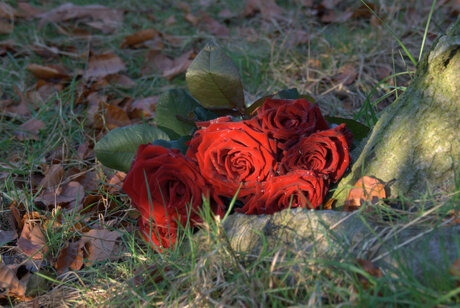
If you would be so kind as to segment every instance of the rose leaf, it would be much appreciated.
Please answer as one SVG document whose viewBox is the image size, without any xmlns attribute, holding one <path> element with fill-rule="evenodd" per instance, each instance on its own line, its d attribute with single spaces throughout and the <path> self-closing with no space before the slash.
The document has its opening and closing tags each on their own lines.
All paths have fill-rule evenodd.
<svg viewBox="0 0 460 308">
<path fill-rule="evenodd" d="M 189 136 L 182 136 L 178 139 L 169 141 L 160 139 L 155 140 L 153 143 L 155 145 L 164 146 L 162 147 L 173 149 L 178 149 L 184 154 L 185 154 L 188 148 L 186 142 L 190 141 L 191 137 Z"/>
<path fill-rule="evenodd" d="M 169 140 L 169 136 L 159 128 L 146 124 L 138 124 L 129 126 L 116 128 L 112 130 L 95 144 L 94 151 L 98 160 L 107 167 L 122 171 L 128 171 L 139 146 L 140 145 L 150 143 L 157 139 Z"/>
<path fill-rule="evenodd" d="M 337 117 L 325 116 L 325 118 L 328 122 L 332 124 L 336 124 L 341 125 L 339 124 L 345 123 L 347 128 L 351 131 L 353 135 L 354 145 L 356 145 L 360 142 L 365 138 L 366 138 L 370 131 L 370 129 L 366 126 L 354 120 L 350 119 L 343 118 Z"/>
<path fill-rule="evenodd" d="M 244 110 L 244 92 L 238 69 L 230 57 L 226 55 L 220 47 L 214 42 L 210 42 L 203 48 L 190 65 L 186 73 L 186 82 L 190 92 L 205 108 L 214 109 L 236 108 L 242 111 Z"/>
<path fill-rule="evenodd" d="M 199 105 L 197 101 L 184 90 L 178 89 L 173 89 L 161 95 L 158 100 L 156 107 L 156 123 L 157 125 L 168 129 L 180 136 L 189 135 L 194 128 L 196 128 L 194 123 L 195 119 L 194 111 Z"/>
</svg>

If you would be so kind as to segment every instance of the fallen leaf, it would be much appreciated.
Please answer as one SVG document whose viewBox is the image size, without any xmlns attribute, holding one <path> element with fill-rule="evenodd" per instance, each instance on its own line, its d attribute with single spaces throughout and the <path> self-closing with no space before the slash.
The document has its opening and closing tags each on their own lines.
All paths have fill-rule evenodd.
<svg viewBox="0 0 460 308">
<path fill-rule="evenodd" d="M 196 54 L 193 50 L 189 50 L 179 57 L 173 60 L 172 65 L 168 68 L 164 70 L 163 71 L 163 77 L 168 78 L 166 79 L 171 80 L 176 76 L 180 74 L 185 72 L 192 62 L 196 55 Z"/>
<path fill-rule="evenodd" d="M 37 64 L 28 64 L 27 68 L 36 78 L 48 80 L 53 79 L 60 79 L 69 77 L 69 74 L 65 68 L 59 65 L 50 65 L 46 66 Z"/>
<path fill-rule="evenodd" d="M 352 18 L 369 18 L 373 15 L 369 8 L 373 10 L 374 11 L 376 10 L 374 4 L 372 3 L 368 3 L 367 6 L 365 5 L 364 4 L 353 10 Z"/>
<path fill-rule="evenodd" d="M 0 230 L 0 246 L 2 246 L 14 240 L 18 237 L 17 232 L 13 230 L 8 231 Z"/>
<path fill-rule="evenodd" d="M 109 75 L 118 73 L 122 71 L 126 70 L 126 67 L 122 60 L 116 55 L 112 53 L 104 53 L 106 54 L 95 55 L 91 55 L 89 59 L 87 71 L 85 73 L 84 77 L 86 80 L 93 79 L 98 79 L 103 78 Z"/>
<path fill-rule="evenodd" d="M 203 22 L 205 29 L 216 36 L 225 38 L 229 36 L 229 29 L 225 26 L 219 23 L 219 22 L 212 18 L 207 14 L 203 13 L 201 16 L 200 20 Z"/>
<path fill-rule="evenodd" d="M 223 9 L 218 13 L 218 17 L 223 18 L 223 19 L 228 20 L 232 18 L 236 17 L 236 14 L 232 12 L 228 9 Z"/>
<path fill-rule="evenodd" d="M 78 181 L 72 181 L 68 183 L 55 189 L 49 189 L 41 195 L 34 200 L 37 202 L 41 202 L 47 206 L 60 206 L 70 211 L 74 211 L 78 212 L 81 208 L 82 202 L 85 196 L 84 188 Z"/>
<path fill-rule="evenodd" d="M 456 286 L 459 287 L 460 287 L 460 259 L 457 258 L 451 265 L 449 268 L 449 272 L 457 281 Z"/>
<path fill-rule="evenodd" d="M 385 185 L 379 180 L 375 178 L 367 176 L 364 176 L 355 183 L 354 187 L 350 191 L 344 205 L 344 211 L 352 211 L 357 209 L 361 206 L 366 202 L 377 203 L 379 199 L 386 199 Z"/>
<path fill-rule="evenodd" d="M 117 231 L 112 231 L 104 229 L 93 229 L 88 232 L 84 233 L 79 242 L 83 244 L 84 262 L 86 265 L 90 265 L 95 262 L 104 261 L 112 256 L 112 252 L 115 246 L 117 239 L 122 235 Z"/>
<path fill-rule="evenodd" d="M 15 272 L 5 265 L 0 262 L 0 289 L 6 289 L 9 296 L 25 297 L 26 287 L 18 278 Z"/>
<path fill-rule="evenodd" d="M 62 165 L 60 164 L 55 164 L 50 166 L 48 170 L 45 172 L 45 176 L 42 180 L 39 185 L 45 188 L 50 188 L 55 186 L 61 183 L 62 180 L 64 175 L 64 169 Z"/>
<path fill-rule="evenodd" d="M 110 179 L 107 184 L 105 188 L 106 190 L 112 194 L 114 194 L 120 191 L 124 178 L 125 180 L 126 174 L 126 173 L 121 171 L 117 171 Z"/>
<path fill-rule="evenodd" d="M 106 127 L 110 130 L 114 129 L 114 128 L 126 126 L 131 124 L 131 121 L 129 117 L 125 111 L 119 107 L 110 104 L 104 103 L 103 102 L 102 109 L 102 114 L 104 118 L 103 123 L 105 123 Z M 95 126 L 99 126 L 103 124 L 102 123 L 98 124 L 97 122 Z"/>
<path fill-rule="evenodd" d="M 121 48 L 134 47 L 138 47 L 138 45 L 146 41 L 151 40 L 158 36 L 159 34 L 158 30 L 152 29 L 144 29 L 133 34 L 125 37 L 121 45 Z"/>
<path fill-rule="evenodd" d="M 182 37 L 171 35 L 166 34 L 162 33 L 161 35 L 167 43 L 173 47 L 179 47 L 181 46 L 183 41 L 184 41 L 184 38 Z"/>
<path fill-rule="evenodd" d="M 17 13 L 15 9 L 6 3 L 4 2 L 0 2 L 0 18 L 14 19 L 17 15 Z"/>
<path fill-rule="evenodd" d="M 18 139 L 22 141 L 27 140 L 39 140 L 38 135 L 40 131 L 44 126 L 45 128 L 45 124 L 43 121 L 32 118 L 31 118 L 19 126 L 15 134 Z"/>
<path fill-rule="evenodd" d="M 17 14 L 15 9 L 13 8 L 9 5 L 4 2 L 0 2 L 0 34 L 9 34 L 13 31 L 14 27 L 14 21 Z"/>
<path fill-rule="evenodd" d="M 136 84 L 132 79 L 125 75 L 121 74 L 114 74 L 106 77 L 107 81 L 111 84 L 117 85 L 118 86 L 122 88 L 128 89 L 134 87 Z"/>
<path fill-rule="evenodd" d="M 353 13 L 352 11 L 342 11 L 328 10 L 326 14 L 322 15 L 320 19 L 322 23 L 343 23 L 345 22 L 352 17 Z"/>
<path fill-rule="evenodd" d="M 13 53 L 17 50 L 16 49 L 17 44 L 13 40 L 9 39 L 8 40 L 4 40 L 0 41 L 0 56 L 2 56 L 6 55 L 7 52 Z"/>
<path fill-rule="evenodd" d="M 371 261 L 357 258 L 357 262 L 362 268 L 365 272 L 374 277 L 378 278 L 383 277 L 383 275 L 378 266 L 377 266 L 373 263 Z M 360 274 L 358 274 L 358 278 L 362 284 L 365 290 L 369 288 L 370 286 L 369 280 L 367 278 Z"/>
<path fill-rule="evenodd" d="M 338 74 L 336 74 L 333 78 L 336 82 L 345 86 L 352 84 L 355 80 L 357 76 L 358 73 L 354 65 L 350 64 L 346 64 L 339 69 Z"/>
<path fill-rule="evenodd" d="M 26 19 L 31 19 L 36 17 L 42 13 L 42 9 L 38 8 L 37 8 L 26 2 L 19 2 L 17 6 L 18 10 L 17 14 L 19 18 L 20 17 Z"/>
<path fill-rule="evenodd" d="M 153 66 L 154 70 L 161 71 L 163 76 L 169 80 L 171 80 L 177 75 L 186 71 L 193 59 L 196 55 L 194 51 L 190 50 L 174 60 L 165 55 L 157 51 L 149 51 L 146 55 L 146 62 L 152 65 L 146 67 L 141 71 L 145 75 L 151 73 Z"/>
<path fill-rule="evenodd" d="M 160 269 L 157 264 L 152 264 L 150 265 L 142 265 L 138 267 L 134 273 L 134 276 L 130 279 L 132 283 L 136 286 L 144 285 L 146 282 L 153 281 L 156 283 L 158 283 L 164 280 L 164 273 L 170 271 L 167 267 Z M 146 277 L 143 276 L 148 276 Z"/>
<path fill-rule="evenodd" d="M 131 103 L 128 108 L 128 114 L 131 118 L 135 117 L 148 119 L 154 117 L 156 106 L 157 101 L 158 103 L 158 96 L 153 96 L 149 97 L 138 99 Z"/>
<path fill-rule="evenodd" d="M 64 248 L 60 252 L 56 262 L 55 267 L 59 275 L 65 272 L 69 269 L 77 271 L 80 270 L 83 265 L 83 253 L 80 242 L 68 242 Z"/>
<path fill-rule="evenodd" d="M 74 19 L 90 19 L 84 23 L 105 33 L 110 33 L 116 30 L 120 24 L 123 18 L 123 11 L 106 7 L 101 5 L 92 5 L 80 6 L 69 3 L 65 3 L 54 9 L 50 10 L 50 11 L 39 15 L 40 20 L 38 24 L 39 29 L 43 27 L 43 25 L 49 22 L 57 23 Z"/>
<path fill-rule="evenodd" d="M 332 198 L 331 197 L 328 201 L 324 202 L 322 206 L 322 210 L 328 210 L 332 209 L 334 205 L 337 200 Z"/>
<path fill-rule="evenodd" d="M 167 18 L 164 22 L 164 25 L 167 27 L 174 25 L 176 22 L 176 20 L 175 15 L 171 15 L 171 16 Z"/>
<path fill-rule="evenodd" d="M 58 93 L 64 88 L 64 85 L 60 83 L 50 82 L 42 79 L 38 79 L 35 86 L 35 90 L 27 91 L 27 97 L 28 101 L 32 103 L 32 105 L 39 106 L 43 103 L 49 100 L 50 98 Z"/>
<path fill-rule="evenodd" d="M 245 17 L 250 17 L 254 15 L 260 11 L 262 18 L 268 20 L 272 19 L 279 20 L 284 20 L 283 11 L 276 3 L 275 0 L 246 0 L 245 3 L 242 14 Z"/>
<path fill-rule="evenodd" d="M 17 242 L 18 247 L 24 254 L 37 260 L 42 260 L 49 248 L 46 245 L 46 239 L 41 229 L 41 219 L 36 218 L 37 215 L 29 215 L 31 214 L 25 216 L 26 218 L 21 234 Z"/>
</svg>

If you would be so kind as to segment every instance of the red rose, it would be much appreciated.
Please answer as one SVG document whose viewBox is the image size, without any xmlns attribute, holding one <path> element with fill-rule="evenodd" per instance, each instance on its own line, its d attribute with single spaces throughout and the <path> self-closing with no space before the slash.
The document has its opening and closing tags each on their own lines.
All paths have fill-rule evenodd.
<svg viewBox="0 0 460 308">
<path fill-rule="evenodd" d="M 278 141 L 278 148 L 285 150 L 291 145 L 297 142 L 298 138 L 303 135 L 308 135 L 319 130 L 330 129 L 327 123 L 324 119 L 318 107 L 305 99 L 290 100 L 280 99 L 266 99 L 262 107 L 258 109 L 256 116 L 249 121 L 250 124 Z"/>
<path fill-rule="evenodd" d="M 186 155 L 195 160 L 198 164 L 201 174 L 212 187 L 217 194 L 228 197 L 233 197 L 242 182 L 243 184 L 239 194 L 240 197 L 244 196 L 251 192 L 257 183 L 265 180 L 273 171 L 275 167 L 275 157 L 276 145 L 274 140 L 268 138 L 266 134 L 256 131 L 251 128 L 244 122 L 222 122 L 218 120 L 211 123 L 206 127 L 196 132 L 189 144 L 189 147 Z"/>
<path fill-rule="evenodd" d="M 196 165 L 176 149 L 170 149 L 150 144 L 139 146 L 135 159 L 124 181 L 123 189 L 131 199 L 134 205 L 140 211 L 142 223 L 141 227 L 150 221 L 159 228 L 166 228 L 170 225 L 179 222 L 184 226 L 189 220 L 191 226 L 201 221 L 198 213 L 202 203 L 202 194 L 209 199 L 211 194 L 210 188 L 199 173 Z M 224 204 L 217 198 L 213 199 L 218 203 L 212 205 L 214 212 L 219 215 L 224 215 Z M 159 239 L 152 239 L 155 244 Z"/>
<path fill-rule="evenodd" d="M 288 151 L 284 153 L 280 166 L 282 173 L 288 172 L 292 170 L 299 169 L 311 170 L 323 175 L 333 182 L 337 182 L 342 176 L 346 170 L 349 164 L 349 144 L 347 140 L 347 135 L 351 143 L 350 134 L 345 134 L 345 124 L 342 124 L 335 128 L 315 133 L 309 136 L 303 138 L 295 145 L 291 147 Z"/>
<path fill-rule="evenodd" d="M 270 177 L 266 182 L 260 184 L 257 188 L 254 194 L 247 198 L 244 208 L 236 209 L 237 212 L 248 214 L 273 214 L 289 207 L 293 208 L 298 207 L 313 209 L 322 203 L 324 197 L 327 192 L 327 187 L 322 177 L 310 171 L 300 170 L 295 170 L 285 175 Z"/>
<path fill-rule="evenodd" d="M 146 242 L 152 246 L 157 248 L 161 252 L 165 249 L 172 247 L 176 241 L 177 237 L 177 223 L 173 222 L 170 222 L 162 226 L 158 225 L 153 222 L 153 219 L 147 220 L 141 217 L 139 220 L 140 231 Z"/>
</svg>

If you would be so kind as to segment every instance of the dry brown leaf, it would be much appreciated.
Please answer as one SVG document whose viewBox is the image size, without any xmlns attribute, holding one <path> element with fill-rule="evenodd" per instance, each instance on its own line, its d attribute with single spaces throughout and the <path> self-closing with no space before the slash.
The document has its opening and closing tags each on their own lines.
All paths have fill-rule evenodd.
<svg viewBox="0 0 460 308">
<path fill-rule="evenodd" d="M 15 9 L 6 3 L 4 2 L 0 2 L 0 18 L 13 19 L 17 16 L 17 13 Z"/>
<path fill-rule="evenodd" d="M 104 229 L 93 229 L 88 232 L 84 233 L 80 241 L 83 245 L 82 247 L 84 251 L 85 261 L 84 259 L 86 265 L 90 265 L 95 262 L 107 260 L 111 256 L 117 240 L 121 235 L 118 231 L 112 231 Z"/>
<path fill-rule="evenodd" d="M 130 279 L 132 283 L 136 286 L 142 285 L 143 284 L 147 281 L 153 281 L 156 283 L 158 283 L 165 279 L 162 273 L 169 271 L 167 267 L 160 269 L 157 264 L 153 264 L 151 265 L 142 265 L 138 267 L 134 273 L 134 276 Z M 148 277 L 143 277 L 146 276 Z"/>
<path fill-rule="evenodd" d="M 383 277 L 383 275 L 378 266 L 377 266 L 373 263 L 371 261 L 357 258 L 357 262 L 362 268 L 365 272 L 374 277 L 378 278 Z M 367 278 L 360 274 L 358 274 L 358 277 L 363 286 L 365 290 L 369 288 L 370 286 L 369 282 Z"/>
<path fill-rule="evenodd" d="M 0 34 L 8 34 L 12 32 L 14 28 L 14 21 L 17 14 L 15 9 L 13 8 L 9 5 L 3 2 L 0 2 Z"/>
<path fill-rule="evenodd" d="M 15 133 L 16 137 L 20 140 L 22 141 L 27 140 L 39 140 L 38 135 L 40 131 L 45 125 L 43 121 L 32 118 L 31 118 L 19 126 L 17 131 Z"/>
<path fill-rule="evenodd" d="M 320 20 L 324 23 L 341 23 L 345 22 L 352 17 L 353 13 L 352 11 L 343 11 L 327 10 L 327 13 L 321 16 Z"/>
<path fill-rule="evenodd" d="M 126 89 L 134 87 L 136 84 L 132 79 L 125 75 L 121 74 L 114 74 L 106 77 L 106 79 L 110 84 L 114 84 L 122 88 L 124 88 Z"/>
<path fill-rule="evenodd" d="M 163 77 L 168 78 L 166 79 L 171 80 L 178 75 L 185 72 L 190 65 L 194 58 L 195 58 L 196 54 L 193 50 L 189 50 L 179 57 L 173 60 L 171 67 L 164 70 L 163 71 Z"/>
<path fill-rule="evenodd" d="M 116 55 L 112 53 L 104 53 L 106 54 L 95 55 L 91 55 L 89 59 L 87 71 L 85 73 L 84 77 L 86 80 L 93 79 L 98 79 L 103 78 L 109 75 L 118 73 L 122 71 L 126 70 L 126 67 L 122 60 Z"/>
<path fill-rule="evenodd" d="M 37 8 L 33 6 L 27 2 L 19 2 L 17 6 L 18 10 L 18 14 L 17 12 L 18 17 L 24 18 L 27 19 L 31 19 L 36 17 L 42 13 L 42 9 L 38 8 Z"/>
<path fill-rule="evenodd" d="M 9 39 L 8 40 L 4 40 L 0 41 L 0 56 L 2 56 L 6 54 L 8 52 L 13 53 L 16 51 L 16 47 L 17 45 L 13 40 Z"/>
<path fill-rule="evenodd" d="M 81 244 L 78 242 L 68 242 L 66 246 L 60 252 L 56 262 L 55 267 L 59 275 L 66 272 L 68 269 L 75 270 L 80 270 L 83 265 L 83 254 Z"/>
<path fill-rule="evenodd" d="M 232 12 L 228 9 L 223 9 L 218 13 L 218 17 L 219 17 L 226 20 L 236 17 L 236 14 Z"/>
<path fill-rule="evenodd" d="M 196 26 L 198 25 L 199 21 L 199 19 L 197 17 L 190 13 L 187 13 L 184 15 L 184 19 L 188 22 L 195 27 Z"/>
<path fill-rule="evenodd" d="M 72 181 L 60 187 L 55 188 L 57 189 L 50 189 L 46 191 L 41 195 L 34 200 L 37 202 L 41 202 L 47 206 L 61 206 L 61 207 L 71 211 L 77 211 L 81 210 L 81 205 L 83 200 L 85 196 L 84 188 L 78 181 Z"/>
<path fill-rule="evenodd" d="M 86 172 L 82 175 L 75 179 L 77 181 L 84 187 L 85 191 L 90 191 L 88 192 L 97 191 L 100 180 L 101 180 L 99 175 L 96 172 L 92 171 L 88 171 L 90 172 Z"/>
<path fill-rule="evenodd" d="M 374 16 L 370 10 L 369 9 L 369 8 L 373 10 L 374 11 L 376 11 L 375 6 L 373 3 L 368 3 L 367 6 L 365 5 L 364 4 L 357 8 L 353 10 L 352 18 L 369 18 L 373 16 Z"/>
<path fill-rule="evenodd" d="M 367 201 L 368 202 L 377 203 L 379 199 L 386 199 L 385 185 L 379 180 L 375 178 L 367 176 L 364 176 L 355 183 L 354 187 L 350 191 L 344 205 L 344 211 L 351 211 L 357 209 L 361 206 Z"/>
<path fill-rule="evenodd" d="M 139 47 L 140 44 L 153 39 L 159 35 L 158 31 L 154 29 L 144 29 L 133 34 L 125 37 L 121 45 L 121 48 L 134 47 Z"/>
<path fill-rule="evenodd" d="M 59 65 L 50 65 L 46 66 L 37 64 L 28 64 L 27 68 L 36 78 L 48 80 L 53 79 L 60 79 L 69 77 L 69 74 L 65 68 Z"/>
<path fill-rule="evenodd" d="M 44 257 L 49 248 L 46 245 L 46 239 L 42 231 L 41 226 L 41 219 L 36 218 L 35 215 L 25 215 L 26 219 L 20 236 L 17 241 L 17 245 L 20 250 L 26 255 L 32 257 L 33 259 L 40 260 Z"/>
<path fill-rule="evenodd" d="M 339 73 L 334 76 L 333 78 L 336 82 L 345 86 L 352 84 L 356 79 L 358 73 L 354 65 L 350 64 L 346 64 L 339 69 Z"/>
<path fill-rule="evenodd" d="M 18 237 L 17 232 L 13 230 L 6 231 L 4 230 L 0 230 L 0 246 L 2 246 L 14 240 Z"/>
<path fill-rule="evenodd" d="M 56 8 L 49 11 L 38 16 L 41 19 L 38 24 L 39 30 L 45 24 L 49 22 L 57 23 L 74 19 L 84 20 L 87 25 L 102 31 L 104 33 L 110 33 L 116 30 L 121 23 L 123 16 L 123 11 L 106 7 L 101 5 L 92 5 L 80 6 L 69 3 L 65 3 Z"/>
<path fill-rule="evenodd" d="M 451 265 L 449 268 L 449 272 L 457 281 L 457 287 L 459 287 L 460 285 L 460 259 L 457 258 Z"/>
<path fill-rule="evenodd" d="M 154 117 L 155 114 L 156 104 L 158 101 L 158 96 L 153 96 L 149 97 L 138 99 L 131 103 L 128 107 L 128 115 L 132 118 L 134 117 L 139 118 L 143 118 L 148 119 Z"/>
<path fill-rule="evenodd" d="M 184 13 L 184 19 L 188 22 L 194 26 L 195 26 L 199 23 L 199 19 L 192 14 L 191 11 L 191 10 L 188 4 L 184 2 L 181 2 L 178 4 L 180 8 Z"/>
<path fill-rule="evenodd" d="M 40 106 L 44 102 L 48 101 L 51 97 L 55 95 L 64 88 L 64 85 L 60 83 L 49 82 L 42 79 L 38 79 L 35 86 L 35 90 L 31 90 L 26 93 L 28 102 L 31 102 L 31 105 Z"/>
<path fill-rule="evenodd" d="M 183 41 L 184 41 L 184 37 L 182 37 L 171 35 L 165 34 L 163 33 L 161 34 L 164 39 L 167 43 L 173 47 L 179 47 L 181 46 Z"/>
<path fill-rule="evenodd" d="M 39 185 L 45 188 L 49 188 L 53 187 L 57 185 L 62 181 L 64 174 L 64 169 L 62 165 L 60 164 L 55 164 L 50 166 L 48 170 L 45 172 L 45 176 L 42 180 Z"/>
<path fill-rule="evenodd" d="M 164 22 L 164 25 L 167 27 L 174 25 L 176 22 L 176 20 L 175 15 L 171 15 L 171 16 L 167 18 Z"/>
<path fill-rule="evenodd" d="M 249 17 L 254 15 L 260 11 L 262 18 L 268 20 L 272 19 L 279 20 L 284 20 L 283 14 L 283 10 L 276 4 L 275 0 L 245 0 L 245 6 L 242 13 L 243 17 Z"/>
<path fill-rule="evenodd" d="M 121 189 L 122 183 L 126 176 L 126 173 L 121 171 L 117 171 L 109 180 L 105 189 L 112 194 L 114 194 L 120 191 Z"/>
<path fill-rule="evenodd" d="M 103 103 L 103 110 L 104 122 L 108 129 L 111 130 L 115 128 L 120 127 L 126 126 L 131 124 L 131 121 L 129 117 L 125 111 L 119 107 L 109 104 Z M 98 123 L 95 124 L 99 125 Z"/>
<path fill-rule="evenodd" d="M 338 200 L 331 198 L 330 199 L 323 203 L 322 208 L 322 210 L 329 210 L 333 208 L 335 203 Z"/>
<path fill-rule="evenodd" d="M 204 13 L 201 16 L 201 20 L 204 24 L 205 29 L 216 36 L 225 38 L 229 36 L 229 29 L 224 25 L 212 18 L 208 15 L 208 14 Z"/>
<path fill-rule="evenodd" d="M 7 266 L 1 263 L 0 264 L 0 289 L 6 289 L 9 296 L 25 297 L 26 285 L 20 281 L 16 275 L 15 271 L 12 270 Z"/>
</svg>

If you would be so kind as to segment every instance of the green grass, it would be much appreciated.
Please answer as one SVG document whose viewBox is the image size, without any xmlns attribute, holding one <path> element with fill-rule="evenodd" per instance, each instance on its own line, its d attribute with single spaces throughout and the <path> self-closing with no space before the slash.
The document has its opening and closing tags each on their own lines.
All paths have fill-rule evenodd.
<svg viewBox="0 0 460 308">
<path fill-rule="evenodd" d="M 44 265 L 35 277 L 44 290 L 38 291 L 38 302 L 44 306 L 115 306 L 126 307 L 147 305 L 172 306 L 195 305 L 200 306 L 260 306 L 283 307 L 291 305 L 380 307 L 395 306 L 445 306 L 459 304 L 457 282 L 444 271 L 436 283 L 421 282 L 409 270 L 389 272 L 380 278 L 370 276 L 358 267 L 354 259 L 347 255 L 340 258 L 316 258 L 282 246 L 266 247 L 256 255 L 235 251 L 227 241 L 221 225 L 215 222 L 208 214 L 199 237 L 190 230 L 182 230 L 182 239 L 174 250 L 166 254 L 157 254 L 142 241 L 137 233 L 136 216 L 127 197 L 118 190 L 111 192 L 108 183 L 113 173 L 99 164 L 91 153 L 85 160 L 79 157 L 77 149 L 80 144 L 87 142 L 91 146 L 108 128 L 97 129 L 89 124 L 88 105 L 80 103 L 88 94 L 80 78 L 68 82 L 64 88 L 43 101 L 35 101 L 28 98 L 27 93 L 32 93 L 36 80 L 26 68 L 29 63 L 44 64 L 61 63 L 72 71 L 84 70 L 87 64 L 88 40 L 61 34 L 53 23 L 38 29 L 36 20 L 27 21 L 18 19 L 11 35 L 0 35 L 0 40 L 11 39 L 18 44 L 17 51 L 0 57 L 0 101 L 10 100 L 17 103 L 25 95 L 31 115 L 23 116 L 0 110 L 0 187 L 1 191 L 0 220 L 2 230 L 9 230 L 8 217 L 12 202 L 23 212 L 37 211 L 51 222 L 62 219 L 61 225 L 52 225 L 44 231 L 49 248 Z M 415 68 L 405 55 L 399 56 L 400 48 L 392 35 L 382 26 L 372 26 L 368 19 L 353 19 L 341 24 L 323 24 L 297 1 L 276 1 L 292 18 L 291 22 L 262 21 L 260 14 L 249 20 L 238 16 L 244 5 L 242 1 L 216 1 L 203 9 L 197 1 L 188 1 L 194 15 L 203 10 L 215 18 L 223 7 L 237 14 L 229 22 L 230 38 L 218 40 L 238 66 L 249 101 L 285 88 L 297 87 L 301 92 L 315 97 L 323 112 L 328 115 L 353 117 L 365 122 L 365 108 L 372 108 L 375 119 L 383 108 L 394 100 L 396 93 L 388 82 L 397 79 L 393 86 L 408 86 L 411 78 L 401 72 L 413 72 Z M 110 7 L 126 9 L 123 24 L 118 31 L 104 36 L 96 31 L 90 42 L 93 52 L 111 50 L 121 57 L 127 67 L 125 74 L 137 83 L 129 90 L 110 85 L 99 91 L 113 99 L 127 97 L 138 98 L 158 95 L 170 88 L 186 87 L 183 73 L 170 82 L 157 73 L 145 76 L 141 75 L 146 49 L 121 49 L 120 44 L 125 36 L 144 28 L 152 28 L 185 38 L 179 47 L 166 46 L 164 53 L 175 58 L 191 48 L 199 50 L 212 35 L 203 30 L 197 30 L 185 22 L 177 1 L 124 0 L 103 2 Z M 447 9 L 388 1 L 378 1 L 376 11 L 413 56 L 420 53 L 420 44 L 427 51 L 432 43 L 426 31 L 442 32 L 450 22 Z M 81 214 L 43 207 L 34 200 L 42 193 L 38 183 L 50 164 L 62 164 L 65 171 L 62 185 L 78 177 L 78 172 L 93 171 L 100 176 L 98 190 L 90 193 L 99 196 L 98 202 L 89 203 Z M 123 233 L 112 259 L 60 275 L 52 267 L 66 241 L 79 239 L 82 232 L 75 227 L 77 222 L 90 228 L 97 224 L 106 225 L 112 220 L 109 228 Z M 413 211 L 417 200 L 404 200 L 408 207 L 388 213 L 381 209 L 375 209 L 384 218 L 391 217 L 401 227 L 419 218 L 418 224 L 438 225 L 449 209 L 455 208 L 459 198 L 458 192 L 441 203 L 438 196 L 426 196 L 424 211 Z M 19 141 L 15 135 L 18 127 L 32 117 L 46 123 L 36 140 Z M 355 65 L 359 73 L 356 81 L 349 86 L 337 87 L 332 78 L 342 66 L 349 63 Z M 63 49 L 73 47 L 78 57 L 62 55 L 52 58 L 41 57 L 30 48 L 35 42 Z M 293 29 L 304 29 L 312 36 L 309 43 L 291 46 L 285 38 Z M 392 67 L 388 80 L 380 82 L 378 71 L 383 64 Z M 12 244 L 0 247 L 2 258 L 17 254 Z M 342 1 L 338 10 L 359 6 L 360 1 Z M 176 15 L 176 24 L 166 28 L 164 22 L 170 15 Z M 65 1 L 47 1 L 45 10 L 52 9 Z M 422 216 L 433 204 L 443 205 L 427 216 Z M 25 302 L 12 299 L 1 303 L 25 306 Z M 358 276 L 363 274 L 370 282 L 366 290 Z M 79 0 L 72 3 L 82 5 L 95 3 L 88 0 Z M 406 20 L 408 13 L 413 14 L 410 24 Z M 40 7 L 42 1 L 28 1 Z M 155 16 L 155 21 L 147 17 L 149 12 Z M 5 1 L 15 7 L 17 1 Z M 433 22 L 427 26 L 429 16 Z"/>
</svg>

